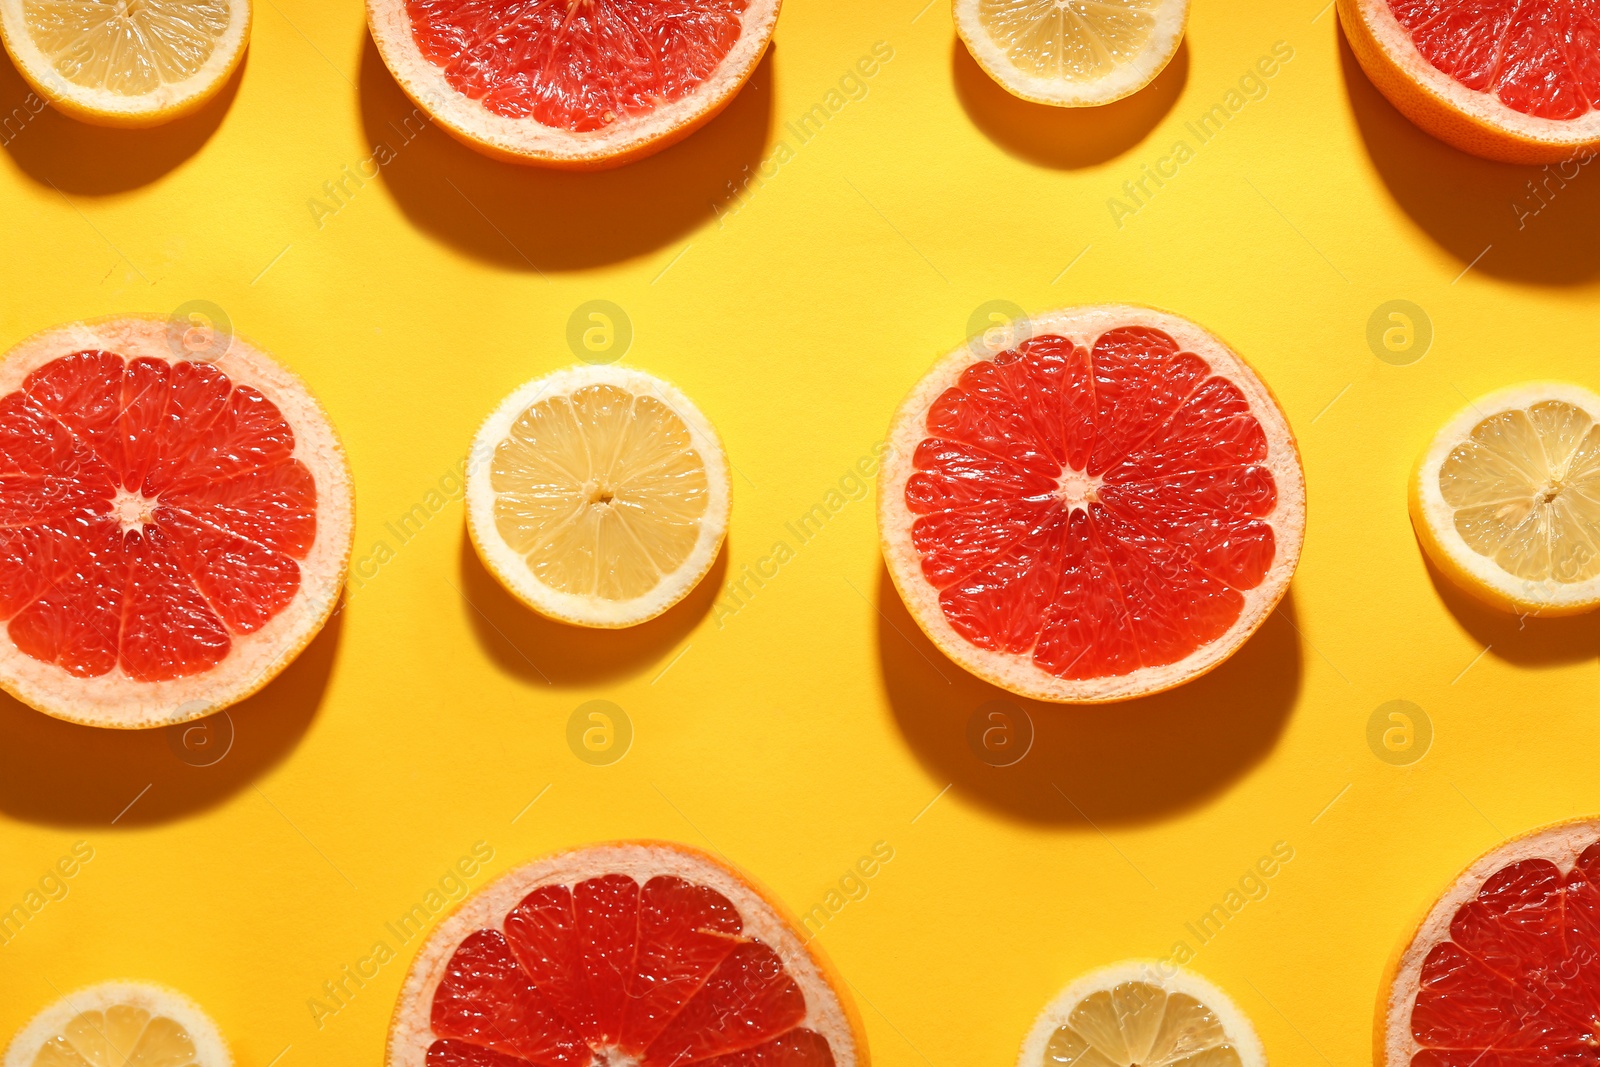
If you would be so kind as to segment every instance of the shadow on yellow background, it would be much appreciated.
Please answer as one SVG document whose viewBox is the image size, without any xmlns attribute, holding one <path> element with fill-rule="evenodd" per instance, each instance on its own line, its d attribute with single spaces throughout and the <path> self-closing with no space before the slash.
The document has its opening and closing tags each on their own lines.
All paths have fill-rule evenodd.
<svg viewBox="0 0 1600 1067">
<path fill-rule="evenodd" d="M 1476 641 L 1487 647 L 1489 654 L 1522 667 L 1582 662 L 1600 656 L 1600 615 L 1592 614 L 1560 618 L 1521 617 L 1486 606 L 1459 589 L 1424 556 L 1424 563 L 1435 590 L 1454 618 Z"/>
<path fill-rule="evenodd" d="M 382 167 L 385 184 L 410 223 L 467 254 L 505 268 L 523 271 L 584 269 L 614 263 L 656 251 L 715 217 L 760 167 L 772 121 L 773 51 L 770 47 L 747 84 L 719 116 L 681 142 L 649 158 L 609 171 L 581 173 L 526 167 L 485 157 L 434 125 L 421 126 L 422 115 L 398 87 L 369 36 L 361 58 L 359 88 L 364 132 L 376 156 L 390 150 L 394 157 Z"/>
<path fill-rule="evenodd" d="M 459 552 L 460 591 L 465 602 L 462 606 L 481 645 L 502 671 L 526 681 L 561 686 L 580 687 L 637 674 L 667 655 L 687 638 L 708 612 L 721 591 L 726 573 L 729 548 L 726 540 L 711 569 L 685 599 L 660 616 L 642 624 L 617 630 L 583 628 L 551 620 L 529 609 L 508 592 L 484 566 L 463 527 Z"/>
<path fill-rule="evenodd" d="M 1062 108 L 1028 102 L 1010 94 L 983 71 L 958 36 L 952 38 L 951 65 L 956 94 L 969 119 L 1004 150 L 1021 159 L 1054 168 L 1073 169 L 1104 163 L 1140 144 L 1172 109 L 1187 83 L 1190 53 L 1185 39 L 1168 65 L 1148 86 L 1131 96 L 1101 107 Z"/>
<path fill-rule="evenodd" d="M 1476 261 L 1474 269 L 1502 278 L 1537 284 L 1581 284 L 1600 278 L 1600 158 L 1576 170 L 1569 181 L 1553 168 L 1518 166 L 1486 161 L 1454 149 L 1416 127 L 1389 103 L 1365 76 L 1341 31 L 1338 38 L 1343 78 L 1356 123 L 1373 164 L 1400 206 L 1427 234 L 1465 266 Z M 1484 338 L 1485 343 L 1515 339 L 1514 329 L 1503 339 Z"/>
<path fill-rule="evenodd" d="M 20 125 L 20 114 L 28 113 L 38 98 L 7 58 L 0 62 L 0 100 L 6 103 L 0 118 L 13 117 L 0 141 L 25 174 L 38 183 L 73 195 L 110 195 L 129 191 L 155 181 L 195 154 L 213 135 L 232 104 L 249 60 L 248 52 L 219 94 L 199 111 L 180 120 L 147 129 L 117 129 L 94 126 L 68 117 L 46 105 Z"/>
<path fill-rule="evenodd" d="M 308 729 L 324 697 L 340 640 L 343 610 L 337 610 L 320 633 L 283 672 L 257 694 L 228 710 L 234 729 L 233 747 L 212 766 L 192 766 L 178 757 L 167 729 L 111 730 L 86 727 L 51 718 L 10 697 L 0 694 L 0 812 L 22 821 L 67 826 L 132 826 L 158 824 L 180 819 L 219 804 L 250 785 L 287 756 Z"/>
<path fill-rule="evenodd" d="M 909 615 L 885 568 L 880 566 L 878 651 L 883 678 L 898 727 L 930 775 L 999 814 L 1030 823 L 1093 825 L 1140 823 L 1172 817 L 1211 798 L 1267 756 L 1284 727 L 1301 687 L 1302 663 L 1291 588 L 1277 611 L 1233 657 L 1196 681 L 1145 699 L 1100 706 L 1058 706 L 1022 700 L 973 676 L 943 656 Z M 1011 767 L 990 767 L 967 746 L 968 720 L 978 708 L 992 700 L 1007 700 L 1025 709 L 1036 735 L 1027 757 Z"/>
</svg>

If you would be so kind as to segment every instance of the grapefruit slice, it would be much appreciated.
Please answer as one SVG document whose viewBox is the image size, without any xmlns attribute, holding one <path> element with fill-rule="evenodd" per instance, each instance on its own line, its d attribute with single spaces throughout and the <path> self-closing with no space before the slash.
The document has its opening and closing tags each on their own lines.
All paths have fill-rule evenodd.
<svg viewBox="0 0 1600 1067">
<path fill-rule="evenodd" d="M 610 365 L 579 365 L 524 384 L 485 421 L 474 442 L 467 487 L 468 531 L 486 567 L 523 603 L 546 616 L 577 625 L 612 628 L 631 626 L 656 617 L 683 599 L 712 567 L 726 534 L 731 503 L 729 466 L 713 426 L 688 398 L 668 383 L 643 372 Z"/>
<path fill-rule="evenodd" d="M 1410 482 L 1409 503 L 1413 526 L 1428 557 L 1448 579 L 1476 598 L 1501 610 L 1557 617 L 1600 608 L 1600 396 L 1578 386 L 1552 382 L 1530 382 L 1500 390 L 1469 405 L 1442 428 L 1419 459 Z"/>
<path fill-rule="evenodd" d="M 979 677 L 1027 698 L 1069 703 L 1122 700 L 1174 687 L 1222 663 L 1258 628 L 1286 592 L 1302 546 L 1305 510 L 1304 479 L 1293 435 L 1276 400 L 1247 364 L 1221 341 L 1186 319 L 1153 309 L 1116 305 L 1057 310 L 1030 321 L 1028 341 L 998 353 L 976 339 L 945 357 L 915 386 L 894 417 L 879 483 L 879 536 L 888 569 L 912 616 L 944 654 Z"/>
<path fill-rule="evenodd" d="M 177 992 L 150 984 L 113 982 L 89 987 L 63 997 L 38 1015 L 14 1039 L 4 1055 L 3 1067 L 230 1067 L 232 1059 L 215 1025 L 196 1004 Z"/>
<path fill-rule="evenodd" d="M 1074 981 L 1042 1012 L 1023 1045 L 1018 1067 L 1050 1067 L 1069 1063 L 1081 1067 L 1265 1067 L 1266 1057 L 1252 1025 L 1226 994 L 1211 983 L 1176 966 L 1152 961 L 1132 960 L 1099 969 Z"/>
<path fill-rule="evenodd" d="M 1353 52 L 1371 80 L 1399 111 L 1428 133 L 1464 151 L 1490 159 L 1516 163 L 1551 163 L 1600 150 L 1600 7 L 1590 0 L 1337 0 L 1340 18 Z"/>
<path fill-rule="evenodd" d="M 501 877 L 465 900 L 425 941 L 402 987 L 389 1035 L 387 1067 L 588 1067 L 599 1064 L 663 1067 L 866 1067 L 868 1054 L 859 1019 L 833 970 L 776 904 L 742 874 L 696 850 L 659 841 L 594 845 L 533 862 Z"/>
<path fill-rule="evenodd" d="M 1392 1067 L 1541 1067 L 1593 1062 L 1600 1041 L 1600 846 L 1600 820 L 1587 818 L 1539 830 L 1503 843 L 1468 867 L 1444 892 L 1391 963 L 1378 1001 L 1375 1062 Z"/>
<path fill-rule="evenodd" d="M 186 359 L 189 325 L 154 316 L 125 316 L 61 326 L 20 342 L 0 362 L 0 684 L 36 709 L 64 719 L 106 727 L 151 727 L 208 715 L 255 692 L 293 659 L 329 617 L 342 588 L 352 540 L 352 483 L 342 450 L 322 409 L 295 377 L 239 337 L 199 345 L 208 358 Z"/>
<path fill-rule="evenodd" d="M 1150 83 L 1175 56 L 1185 29 L 1190 0 L 952 0 L 956 29 L 976 62 L 1006 90 L 1023 99 L 1042 104 L 1073 107 L 1106 104 L 1130 95 Z"/>
<path fill-rule="evenodd" d="M 770 42 L 781 0 L 367 0 L 368 24 L 382 57 L 404 91 L 448 131 L 476 150 L 511 161 L 577 169 L 608 168 L 657 151 L 688 135 L 718 114 L 751 75 Z"/>
<path fill-rule="evenodd" d="M 252 17 L 251 0 L 0 0 L 0 36 L 22 75 L 43 98 L 73 118 L 98 125 L 141 127 L 167 122 L 197 110 L 218 93 L 238 65 L 248 42 Z"/>
</svg>

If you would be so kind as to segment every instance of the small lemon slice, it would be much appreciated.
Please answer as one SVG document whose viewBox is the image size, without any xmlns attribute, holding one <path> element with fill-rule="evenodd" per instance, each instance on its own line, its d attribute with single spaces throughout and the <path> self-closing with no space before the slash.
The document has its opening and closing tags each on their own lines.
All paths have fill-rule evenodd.
<svg viewBox="0 0 1600 1067">
<path fill-rule="evenodd" d="M 953 0 L 955 24 L 973 57 L 986 72 L 1012 94 L 1037 103 L 1070 107 L 1100 105 L 1128 96 L 1151 82 L 1175 55 L 1185 28 L 1190 0 Z"/>
<path fill-rule="evenodd" d="M 681 600 L 711 568 L 726 534 L 730 505 L 729 467 L 721 443 L 707 418 L 677 388 L 646 373 L 614 366 L 577 366 L 527 383 L 503 402 L 478 431 L 470 458 L 467 494 L 469 532 L 485 565 L 511 592 L 534 610 L 565 622 L 594 627 L 625 627 L 654 618 Z"/>
<path fill-rule="evenodd" d="M 1175 965 L 1135 959 L 1089 973 L 1069 985 L 1040 1015 L 1024 1044 L 1018 1067 L 1052 1067 L 1069 1064 L 1083 1067 L 1265 1067 L 1265 1054 L 1249 1020 L 1218 987 Z"/>
<path fill-rule="evenodd" d="M 1600 396 L 1573 384 L 1531 381 L 1479 398 L 1442 427 L 1420 459 L 1410 484 L 1410 513 L 1420 542 L 1438 570 L 1470 594 L 1505 611 L 1551 615 L 1573 614 L 1600 608 Z"/>
<path fill-rule="evenodd" d="M 230 1067 L 232 1059 L 214 1024 L 197 1005 L 179 993 L 155 985 L 112 982 L 89 987 L 66 996 L 43 1011 L 17 1035 L 6 1052 L 2 1067 Z"/>
<path fill-rule="evenodd" d="M 248 40 L 252 14 L 250 0 L 0 0 L 0 37 L 25 79 L 49 102 L 70 116 L 98 125 L 141 127 L 167 122 L 198 109 L 219 91 L 240 61 Z"/>
</svg>

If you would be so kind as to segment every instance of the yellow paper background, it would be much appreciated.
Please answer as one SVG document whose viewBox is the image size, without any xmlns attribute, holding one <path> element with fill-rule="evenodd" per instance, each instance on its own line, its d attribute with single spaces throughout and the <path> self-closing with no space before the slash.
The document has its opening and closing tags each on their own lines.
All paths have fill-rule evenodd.
<svg viewBox="0 0 1600 1067">
<path fill-rule="evenodd" d="M 1404 477 L 1431 432 L 1469 398 L 1520 378 L 1553 377 L 1597 385 L 1600 175 L 1586 170 L 1520 226 L 1514 204 L 1542 172 L 1473 161 L 1417 133 L 1364 81 L 1322 0 L 1197 0 L 1183 52 L 1152 88 L 1100 112 L 1051 112 L 1009 99 L 964 54 L 944 2 L 790 0 L 756 79 L 714 124 L 653 160 L 596 176 L 529 172 L 479 158 L 433 128 L 405 141 L 406 102 L 376 56 L 355 1 L 261 0 L 243 75 L 199 118 L 147 133 L 92 130 L 48 112 L 6 127 L 0 161 L 0 343 L 65 320 L 208 300 L 313 385 L 344 436 L 358 487 L 357 555 L 396 550 L 289 673 L 234 713 L 234 748 L 214 767 L 184 765 L 161 734 L 105 735 L 0 705 L 0 909 L 19 902 L 78 840 L 95 856 L 0 949 L 0 1032 L 9 1033 L 64 991 L 116 976 L 164 981 L 203 1002 L 245 1066 L 375 1063 L 413 942 L 332 1015 L 307 1006 L 479 841 L 494 848 L 484 878 L 549 850 L 615 837 L 666 837 L 721 851 L 806 912 L 881 840 L 895 855 L 818 937 L 855 991 L 878 1063 L 1005 1066 L 1041 1004 L 1085 968 L 1197 946 L 1193 967 L 1234 994 L 1279 1064 L 1363 1063 L 1381 966 L 1414 916 L 1464 863 L 1505 835 L 1598 808 L 1595 624 L 1501 618 L 1436 587 L 1404 514 Z M 1119 299 L 1168 307 L 1208 325 L 1249 357 L 1278 394 L 1299 436 L 1309 482 L 1310 528 L 1289 602 L 1233 661 L 1203 681 L 1151 701 L 1091 710 L 1028 706 L 1038 735 L 1026 760 L 1000 771 L 976 760 L 964 735 L 973 710 L 998 696 L 937 655 L 915 629 L 882 572 L 870 499 L 846 502 L 806 545 L 784 532 L 872 451 L 904 391 L 992 299 L 1034 309 Z M 564 336 L 573 309 L 594 298 L 624 307 L 636 334 L 626 361 L 677 382 L 717 424 L 737 470 L 725 582 L 787 540 L 797 552 L 736 614 L 716 612 L 710 586 L 661 622 L 620 634 L 581 634 L 535 620 L 496 587 L 466 545 L 460 500 L 448 500 L 403 545 L 388 528 L 446 479 L 483 415 L 519 382 L 574 361 Z M 1409 768 L 1380 762 L 1366 742 L 1373 709 L 1398 698 L 1419 704 L 1436 730 L 1431 752 Z M 567 748 L 567 717 L 591 698 L 623 707 L 636 735 L 620 763 L 590 767 Z M 1415 301 L 1433 324 L 1432 350 L 1409 366 L 1380 362 L 1366 342 L 1368 316 L 1390 299 Z M 1203 947 L 1188 929 L 1281 840 L 1295 857 Z M 1281 40 L 1294 54 L 1208 144 L 1186 130 Z M 1107 202 L 1182 140 L 1195 154 L 1119 227 Z M 382 143 L 395 157 L 330 215 L 309 205 Z M 852 98 L 827 96 L 879 41 L 894 53 Z M 844 102 L 804 144 L 785 126 L 816 105 Z M 26 107 L 27 86 L 0 63 L 0 113 Z"/>
</svg>

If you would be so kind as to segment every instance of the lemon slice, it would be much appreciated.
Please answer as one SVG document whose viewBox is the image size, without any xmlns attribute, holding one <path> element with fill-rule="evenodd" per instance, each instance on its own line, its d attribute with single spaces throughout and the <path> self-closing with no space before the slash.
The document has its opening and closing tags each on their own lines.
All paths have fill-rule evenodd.
<svg viewBox="0 0 1600 1067">
<path fill-rule="evenodd" d="M 1038 103 L 1069 107 L 1106 104 L 1134 93 L 1154 79 L 1177 52 L 1185 27 L 1190 0 L 953 0 L 956 28 L 975 60 L 995 80 L 1015 96 Z"/>
<path fill-rule="evenodd" d="M 109 982 L 71 993 L 43 1011 L 16 1036 L 5 1055 L 2 1067 L 230 1067 L 232 1059 L 214 1024 L 197 1005 L 179 993 L 153 985 Z"/>
<path fill-rule="evenodd" d="M 37 92 L 58 109 L 81 120 L 100 125 L 136 127 L 156 125 L 195 111 L 218 92 L 240 61 L 248 39 L 252 13 L 249 0 L 0 0 L 0 36 L 20 71 Z"/>
<path fill-rule="evenodd" d="M 1265 1067 L 1263 1048 L 1249 1021 L 1220 989 L 1195 975 L 1173 965 L 1151 961 L 1125 961 L 1085 975 L 1067 987 L 1040 1015 L 1024 1044 L 1018 1067 L 1233 1067 Z"/>
<path fill-rule="evenodd" d="M 577 366 L 527 383 L 503 402 L 478 431 L 470 459 L 467 495 L 469 532 L 485 565 L 511 592 L 534 610 L 565 622 L 594 627 L 625 627 L 654 618 L 681 600 L 711 568 L 726 533 L 730 506 L 728 463 L 718 437 L 706 417 L 676 388 L 644 372 L 613 366 Z"/>
<path fill-rule="evenodd" d="M 1410 485 L 1410 512 L 1421 544 L 1437 568 L 1467 592 L 1502 610 L 1549 615 L 1575 614 L 1600 605 L 1600 396 L 1572 384 L 1533 382 L 1510 387 L 1476 400 L 1441 429 L 1418 462 Z"/>
</svg>

